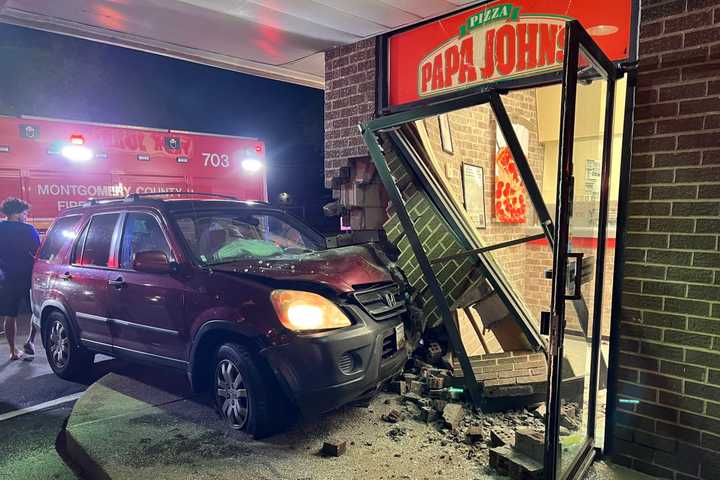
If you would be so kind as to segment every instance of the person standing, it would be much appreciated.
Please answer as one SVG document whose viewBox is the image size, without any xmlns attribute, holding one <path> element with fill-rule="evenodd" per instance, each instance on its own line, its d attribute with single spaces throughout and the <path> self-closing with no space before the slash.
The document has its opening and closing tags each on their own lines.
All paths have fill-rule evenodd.
<svg viewBox="0 0 720 480">
<path fill-rule="evenodd" d="M 0 223 L 0 317 L 4 322 L 5 332 L 11 352 L 11 360 L 17 360 L 23 356 L 23 352 L 15 348 L 16 321 L 21 305 L 27 303 L 31 282 L 31 277 L 35 254 L 40 242 L 38 232 L 32 225 L 25 223 L 30 205 L 22 200 L 14 197 L 9 197 L 0 205 L 0 210 L 8 219 Z M 36 331 L 33 325 L 27 342 L 24 347 L 25 353 L 34 354 L 34 339 Z"/>
</svg>

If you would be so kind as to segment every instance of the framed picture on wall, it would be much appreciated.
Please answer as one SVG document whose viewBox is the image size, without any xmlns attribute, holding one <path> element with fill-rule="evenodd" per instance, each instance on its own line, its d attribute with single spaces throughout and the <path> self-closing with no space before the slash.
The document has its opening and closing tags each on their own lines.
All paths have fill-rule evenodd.
<svg viewBox="0 0 720 480">
<path fill-rule="evenodd" d="M 486 228 L 485 200 L 484 181 L 484 172 L 482 167 L 464 163 L 462 165 L 462 176 L 463 200 L 465 208 L 472 223 L 476 228 L 481 229 Z"/>
<path fill-rule="evenodd" d="M 447 153 L 452 154 L 454 153 L 450 123 L 449 122 L 449 118 L 447 114 L 438 115 L 440 137 L 442 150 Z"/>
</svg>

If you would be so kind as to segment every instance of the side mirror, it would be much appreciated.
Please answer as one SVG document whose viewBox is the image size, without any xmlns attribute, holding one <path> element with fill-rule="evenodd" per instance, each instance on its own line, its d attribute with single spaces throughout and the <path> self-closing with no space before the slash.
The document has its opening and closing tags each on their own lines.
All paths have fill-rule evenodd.
<svg viewBox="0 0 720 480">
<path fill-rule="evenodd" d="M 133 269 L 140 272 L 163 274 L 172 273 L 175 269 L 174 264 L 170 262 L 166 254 L 161 251 L 145 251 L 136 253 L 133 260 Z"/>
</svg>

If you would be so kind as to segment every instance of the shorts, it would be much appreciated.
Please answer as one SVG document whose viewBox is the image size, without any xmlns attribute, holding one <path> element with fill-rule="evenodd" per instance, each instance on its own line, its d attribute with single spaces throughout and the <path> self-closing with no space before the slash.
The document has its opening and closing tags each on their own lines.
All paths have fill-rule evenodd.
<svg viewBox="0 0 720 480">
<path fill-rule="evenodd" d="M 29 302 L 29 289 L 26 289 L 24 285 L 16 286 L 9 282 L 4 281 L 0 283 L 0 316 L 5 316 L 16 317 L 21 311 L 25 311 Z"/>
</svg>

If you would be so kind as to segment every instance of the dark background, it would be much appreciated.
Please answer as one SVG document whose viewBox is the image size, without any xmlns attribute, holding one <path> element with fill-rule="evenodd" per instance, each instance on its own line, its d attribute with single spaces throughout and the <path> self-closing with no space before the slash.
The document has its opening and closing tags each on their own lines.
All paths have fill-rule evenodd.
<svg viewBox="0 0 720 480">
<path fill-rule="evenodd" d="M 252 76 L 109 45 L 4 24 L 0 24 L 0 115 L 31 115 L 64 119 L 255 137 L 266 142 L 269 197 L 273 202 L 280 192 L 289 192 L 295 205 L 305 207 L 306 218 L 315 226 L 327 232 L 337 230 L 338 219 L 326 219 L 322 214 L 322 205 L 331 201 L 331 192 L 323 186 L 323 91 L 316 89 Z"/>
</svg>

